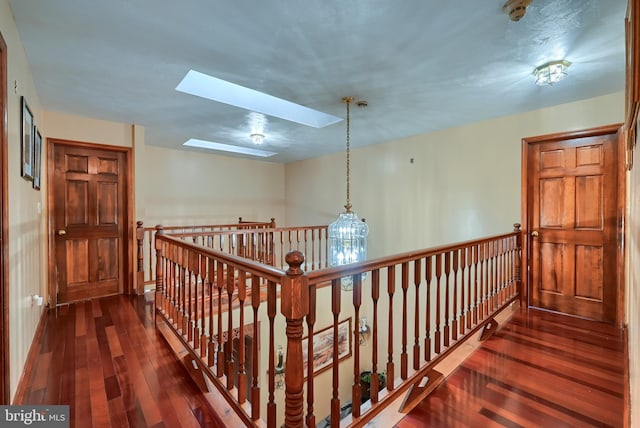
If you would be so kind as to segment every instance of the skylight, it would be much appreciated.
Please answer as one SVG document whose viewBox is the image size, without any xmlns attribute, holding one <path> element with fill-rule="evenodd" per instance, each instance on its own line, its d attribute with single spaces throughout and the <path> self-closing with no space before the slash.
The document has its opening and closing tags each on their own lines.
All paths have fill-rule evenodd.
<svg viewBox="0 0 640 428">
<path fill-rule="evenodd" d="M 320 128 L 342 121 L 342 118 L 334 116 L 270 95 L 229 82 L 191 69 L 178 85 L 176 90 L 234 106 L 276 117 L 311 127 Z"/>
<path fill-rule="evenodd" d="M 261 157 L 269 157 L 277 154 L 278 153 L 262 150 L 230 145 L 192 138 L 182 144 L 185 146 L 208 149 L 218 151 L 235 153 Z"/>
</svg>

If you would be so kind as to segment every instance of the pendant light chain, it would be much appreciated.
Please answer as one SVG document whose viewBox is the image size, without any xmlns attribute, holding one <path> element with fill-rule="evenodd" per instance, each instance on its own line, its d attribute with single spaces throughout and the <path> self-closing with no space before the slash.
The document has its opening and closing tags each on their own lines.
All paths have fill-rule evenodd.
<svg viewBox="0 0 640 428">
<path fill-rule="evenodd" d="M 352 206 L 350 202 L 350 103 L 355 99 L 351 96 L 343 97 L 343 100 L 346 104 L 347 115 L 346 116 L 346 181 L 346 203 L 345 208 L 347 213 L 350 213 Z"/>
</svg>

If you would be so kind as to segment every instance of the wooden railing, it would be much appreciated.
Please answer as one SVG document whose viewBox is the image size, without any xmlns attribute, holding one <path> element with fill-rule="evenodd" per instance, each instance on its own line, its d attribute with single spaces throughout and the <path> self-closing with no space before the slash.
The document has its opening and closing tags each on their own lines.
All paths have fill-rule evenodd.
<svg viewBox="0 0 640 428">
<path fill-rule="evenodd" d="M 253 426 L 264 423 L 268 426 L 314 427 L 326 417 L 330 426 L 362 426 L 412 385 L 419 383 L 434 365 L 474 333 L 487 325 L 493 326 L 493 317 L 519 297 L 522 232 L 518 225 L 512 233 L 457 244 L 411 252 L 349 265 L 303 272 L 304 254 L 297 250 L 286 255 L 286 271 L 205 247 L 158 231 L 155 241 L 157 255 L 156 300 L 158 321 L 168 324 L 191 354 L 195 365 L 223 395 L 246 425 Z M 364 400 L 360 372 L 371 372 L 370 398 Z M 284 381 L 280 383 L 277 350 L 284 342 Z M 245 355 L 248 337 L 261 344 L 260 351 Z M 360 321 L 364 317 L 370 321 L 367 336 L 361 334 Z M 284 397 L 276 392 L 279 384 L 285 388 Z M 329 281 L 331 287 L 320 287 Z"/>
<path fill-rule="evenodd" d="M 136 227 L 138 284 L 148 285 L 155 284 L 155 270 L 156 266 L 154 242 L 153 238 L 158 226 L 148 227 L 144 227 L 143 221 L 138 221 Z M 192 225 L 170 226 L 163 226 L 165 233 L 176 234 L 181 234 L 187 236 L 203 233 L 207 233 L 216 232 L 223 233 L 242 230 L 256 230 L 276 227 L 275 218 L 271 218 L 269 222 L 246 221 L 240 216 L 237 223 L 206 225 Z"/>
</svg>

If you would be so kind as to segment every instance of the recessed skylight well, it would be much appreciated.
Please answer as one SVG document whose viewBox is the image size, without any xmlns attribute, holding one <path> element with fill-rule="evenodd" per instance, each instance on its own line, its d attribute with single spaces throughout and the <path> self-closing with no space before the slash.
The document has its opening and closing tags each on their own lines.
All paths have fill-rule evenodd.
<svg viewBox="0 0 640 428">
<path fill-rule="evenodd" d="M 342 119 L 277 97 L 248 88 L 193 70 L 190 70 L 178 85 L 175 90 L 219 102 L 272 116 L 311 127 L 320 128 L 342 121 Z"/>
<path fill-rule="evenodd" d="M 278 153 L 262 150 L 230 145 L 192 138 L 187 141 L 183 144 L 184 146 L 208 149 L 218 151 L 242 154 L 260 157 L 270 157 Z"/>
</svg>

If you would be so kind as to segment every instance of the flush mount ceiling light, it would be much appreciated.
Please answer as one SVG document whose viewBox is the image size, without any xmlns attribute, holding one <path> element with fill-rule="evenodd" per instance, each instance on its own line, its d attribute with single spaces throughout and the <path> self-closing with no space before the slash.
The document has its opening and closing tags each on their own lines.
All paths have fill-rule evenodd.
<svg viewBox="0 0 640 428">
<path fill-rule="evenodd" d="M 190 139 L 183 144 L 184 146 L 208 149 L 218 151 L 242 154 L 260 157 L 269 157 L 277 154 L 277 153 L 268 151 L 249 148 L 230 145 L 197 139 Z"/>
<path fill-rule="evenodd" d="M 566 77 L 568 68 L 571 64 L 571 62 L 564 60 L 559 60 L 546 63 L 535 68 L 532 74 L 536 77 L 535 83 L 540 86 L 552 85 L 560 81 Z"/>
<path fill-rule="evenodd" d="M 249 135 L 253 143 L 257 145 L 261 145 L 264 141 L 265 136 L 263 135 L 265 134 L 257 133 L 253 133 Z"/>
<path fill-rule="evenodd" d="M 321 128 L 338 122 L 343 119 L 298 104 L 217 78 L 194 70 L 190 70 L 175 89 L 182 92 L 219 102 L 272 116 L 304 125 L 317 128 Z"/>
</svg>

